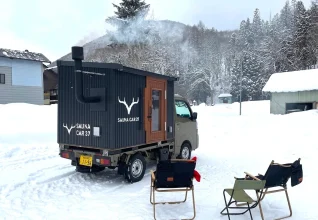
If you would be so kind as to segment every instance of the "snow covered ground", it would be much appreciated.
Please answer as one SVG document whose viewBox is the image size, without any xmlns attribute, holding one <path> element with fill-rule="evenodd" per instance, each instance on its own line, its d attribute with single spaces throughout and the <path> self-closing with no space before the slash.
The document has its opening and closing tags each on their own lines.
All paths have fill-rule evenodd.
<svg viewBox="0 0 318 220">
<path fill-rule="evenodd" d="M 59 157 L 56 141 L 56 105 L 48 106 L 36 106 L 24 104 L 0 105 L 1 124 L 0 129 L 0 219 L 113 219 L 153 219 L 153 210 L 149 202 L 150 182 L 149 170 L 154 169 L 154 165 L 150 164 L 143 180 L 134 184 L 125 183 L 122 176 L 117 176 L 116 170 L 108 170 L 95 174 L 84 174 L 76 173 L 68 160 Z M 245 171 L 255 174 L 264 173 L 272 159 L 281 163 L 292 162 L 301 157 L 304 171 L 304 180 L 302 184 L 292 188 L 288 181 L 289 193 L 293 210 L 293 217 L 288 219 L 303 220 L 318 219 L 318 213 L 315 209 L 316 184 L 318 180 L 317 171 L 317 131 L 318 111 L 314 110 L 306 112 L 286 115 L 269 115 L 269 101 L 243 102 L 242 116 L 239 116 L 239 107 L 238 102 L 227 106 L 222 104 L 211 107 L 199 106 L 193 107 L 198 113 L 200 148 L 192 153 L 198 157 L 197 168 L 202 177 L 201 182 L 195 182 L 195 195 L 197 214 L 197 219 L 207 220 L 228 219 L 218 213 L 225 207 L 222 192 L 224 188 L 232 187 L 234 183 L 234 176 L 243 177 Z M 287 203 L 283 193 L 267 195 L 263 203 L 264 219 L 272 219 L 286 215 L 288 211 Z M 173 205 L 159 205 L 157 209 L 157 219 L 178 219 L 192 215 L 191 208 L 191 195 L 185 204 Z M 157 200 L 178 198 L 182 198 L 183 194 L 166 194 L 160 193 Z M 249 219 L 249 214 L 239 216 L 232 216 L 233 220 L 242 220 Z M 254 219 L 260 219 L 259 209 L 257 208 L 252 211 Z"/>
</svg>

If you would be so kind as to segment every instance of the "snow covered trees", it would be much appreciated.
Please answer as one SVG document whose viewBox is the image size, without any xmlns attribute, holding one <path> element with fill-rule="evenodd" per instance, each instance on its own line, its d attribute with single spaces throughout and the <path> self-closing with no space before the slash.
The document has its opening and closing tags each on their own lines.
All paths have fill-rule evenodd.
<svg viewBox="0 0 318 220">
<path fill-rule="evenodd" d="M 262 89 L 272 73 L 317 68 L 318 48 L 318 0 L 314 0 L 310 8 L 306 9 L 301 1 L 293 0 L 287 1 L 281 11 L 266 21 L 261 19 L 261 13 L 260 9 L 255 9 L 252 17 L 242 21 L 238 25 L 239 29 L 232 31 L 218 31 L 212 28 L 205 27 L 204 23 L 200 22 L 196 25 L 192 26 L 170 21 L 155 21 L 145 19 L 145 14 L 150 6 L 143 1 L 139 0 L 122 0 L 119 6 L 113 5 L 117 10 L 115 17 L 108 18 L 106 21 L 116 25 L 117 31 L 107 33 L 111 43 L 97 50 L 91 56 L 95 61 L 106 62 L 118 62 L 133 67 L 168 75 L 176 75 L 181 78 L 176 84 L 176 92 L 199 102 L 206 102 L 207 98 L 211 97 L 210 103 L 214 103 L 220 93 L 231 93 L 234 101 L 239 101 L 240 91 L 242 87 L 242 101 L 266 99 L 267 95 L 262 93 Z M 139 15 L 138 11 L 144 12 Z"/>
<path fill-rule="evenodd" d="M 243 65 L 242 89 L 243 91 L 242 100 L 255 100 L 265 98 L 261 90 L 272 73 L 277 72 L 282 72 L 300 70 L 313 68 L 317 63 L 317 23 L 317 3 L 313 2 L 311 8 L 306 11 L 302 1 L 291 0 L 291 4 L 288 0 L 280 13 L 275 15 L 270 21 L 264 21 L 260 19 L 260 13 L 258 9 L 255 10 L 252 23 L 249 19 L 242 21 L 239 32 L 236 37 L 236 45 L 233 47 L 236 55 L 232 64 L 232 93 L 235 100 L 239 91 L 238 83 L 236 82 L 239 78 L 240 70 L 238 62 Z"/>
</svg>

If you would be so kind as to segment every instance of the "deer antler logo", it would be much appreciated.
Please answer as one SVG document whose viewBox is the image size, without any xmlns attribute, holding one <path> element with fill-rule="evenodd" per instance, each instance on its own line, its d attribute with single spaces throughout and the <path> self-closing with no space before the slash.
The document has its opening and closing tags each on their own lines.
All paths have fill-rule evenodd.
<svg viewBox="0 0 318 220">
<path fill-rule="evenodd" d="M 63 122 L 63 127 L 66 128 L 70 136 L 70 134 L 71 130 L 76 127 L 76 125 L 74 126 L 71 125 L 70 129 L 69 127 L 68 129 L 67 123 L 65 126 Z"/>
<path fill-rule="evenodd" d="M 131 104 L 129 105 L 131 106 L 128 106 L 125 100 L 125 99 L 124 97 L 124 101 L 121 101 L 118 96 L 118 99 L 119 103 L 124 104 L 127 110 L 128 115 L 129 115 L 133 106 L 134 105 L 139 103 L 139 96 L 136 102 L 134 101 L 134 97 Z"/>
</svg>

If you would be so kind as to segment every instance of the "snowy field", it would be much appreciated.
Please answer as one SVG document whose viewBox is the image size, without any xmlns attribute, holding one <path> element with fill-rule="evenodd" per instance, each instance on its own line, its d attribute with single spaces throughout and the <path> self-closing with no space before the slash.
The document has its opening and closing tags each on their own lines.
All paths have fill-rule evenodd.
<svg viewBox="0 0 318 220">
<path fill-rule="evenodd" d="M 149 169 L 154 169 L 154 165 L 149 165 L 143 180 L 137 183 L 129 184 L 125 183 L 122 176 L 118 176 L 116 170 L 108 170 L 95 174 L 84 174 L 76 173 L 70 161 L 59 157 L 56 133 L 56 105 L 48 106 L 36 106 L 24 104 L 0 105 L 1 122 L 0 134 L 0 219 L 107 219 L 112 220 L 153 219 L 153 206 L 149 203 L 150 183 Z M 269 101 L 243 102 L 242 111 L 243 115 L 239 117 L 239 105 L 235 103 L 230 105 L 216 105 L 212 107 L 199 106 L 194 108 L 198 113 L 198 117 L 200 140 L 200 148 L 192 153 L 198 158 L 196 170 L 202 175 L 201 183 L 194 181 L 197 219 L 207 220 L 228 219 L 218 213 L 225 207 L 222 193 L 224 188 L 232 187 L 234 183 L 234 177 L 244 177 L 244 170 L 253 174 L 264 173 L 272 159 L 280 163 L 292 162 L 301 157 L 304 171 L 304 183 L 292 188 L 288 182 L 289 193 L 294 216 L 288 219 L 301 220 L 318 219 L 318 213 L 315 209 L 316 187 L 318 181 L 317 170 L 317 130 L 318 112 L 314 110 L 306 112 L 286 115 L 269 115 Z M 268 194 L 262 202 L 265 219 L 272 219 L 288 215 L 288 208 L 284 193 Z M 183 217 L 192 216 L 191 201 L 191 195 L 185 204 L 173 205 L 158 205 L 157 212 L 157 219 L 179 219 Z M 162 193 L 157 195 L 157 200 L 182 198 L 183 194 L 168 194 Z M 241 216 L 232 216 L 232 220 L 244 220 L 249 218 L 248 213 Z M 261 219 L 258 207 L 252 210 L 254 219 Z M 254 192 L 251 196 L 256 197 Z"/>
</svg>

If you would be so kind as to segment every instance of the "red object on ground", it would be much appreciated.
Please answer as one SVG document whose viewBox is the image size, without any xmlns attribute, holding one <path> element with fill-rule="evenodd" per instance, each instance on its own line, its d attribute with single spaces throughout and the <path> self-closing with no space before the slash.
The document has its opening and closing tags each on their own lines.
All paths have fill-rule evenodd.
<svg viewBox="0 0 318 220">
<path fill-rule="evenodd" d="M 201 177 L 201 176 L 199 172 L 195 170 L 194 171 L 194 177 L 198 183 L 199 181 L 200 183 Z M 191 159 L 192 160 L 197 161 L 197 157 L 196 156 Z"/>
</svg>

